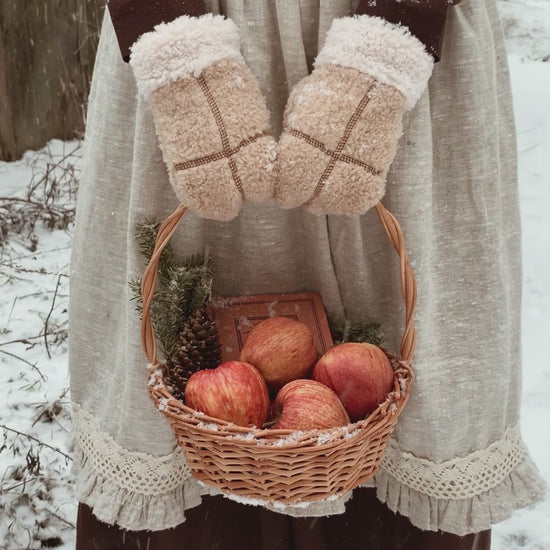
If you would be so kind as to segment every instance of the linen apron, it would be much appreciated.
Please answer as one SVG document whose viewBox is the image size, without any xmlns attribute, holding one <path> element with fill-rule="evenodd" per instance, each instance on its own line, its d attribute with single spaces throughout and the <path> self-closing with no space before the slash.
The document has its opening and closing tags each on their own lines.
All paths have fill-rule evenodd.
<svg viewBox="0 0 550 550">
<path fill-rule="evenodd" d="M 519 218 L 516 173 L 516 145 L 505 49 L 494 0 L 466 0 L 449 10 L 442 61 L 436 66 L 427 91 L 404 122 L 405 131 L 389 174 L 384 204 L 399 219 L 418 282 L 418 344 L 413 363 L 416 376 L 412 394 L 373 486 L 379 500 L 423 530 L 441 530 L 460 535 L 482 531 L 540 497 L 544 486 L 522 441 L 519 424 L 521 279 Z M 146 395 L 146 360 L 140 344 L 140 321 L 127 282 L 141 276 L 144 266 L 133 234 L 137 222 L 164 219 L 178 206 L 162 160 L 148 107 L 137 95 L 132 69 L 122 61 L 110 19 L 105 15 L 90 98 L 71 267 L 70 333 L 70 367 L 74 422 L 74 448 L 77 497 L 102 521 L 133 530 L 161 530 L 178 525 L 201 501 L 204 490 L 192 479 L 168 424 Z M 398 352 L 405 313 L 400 292 L 398 260 L 373 210 L 362 216 L 312 216 L 303 209 L 282 210 L 274 203 L 246 206 L 237 219 L 223 224 L 187 214 L 172 241 L 178 255 L 205 253 L 212 257 L 215 268 L 214 294 L 231 295 L 319 290 L 330 321 L 376 321 L 382 324 L 386 347 Z M 231 17 L 241 30 L 243 54 L 260 83 L 278 136 L 288 92 L 309 70 L 333 18 L 352 14 L 352 0 L 213 0 L 211 10 Z M 307 512 L 318 517 L 345 512 L 344 500 L 312 506 Z M 346 502 L 361 523 L 361 496 Z M 304 510 L 287 509 L 288 515 L 302 515 Z"/>
</svg>

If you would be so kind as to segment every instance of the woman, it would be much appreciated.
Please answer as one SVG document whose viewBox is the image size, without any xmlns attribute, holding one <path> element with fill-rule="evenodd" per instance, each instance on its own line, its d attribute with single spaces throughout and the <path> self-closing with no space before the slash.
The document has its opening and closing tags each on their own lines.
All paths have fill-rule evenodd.
<svg viewBox="0 0 550 550">
<path fill-rule="evenodd" d="M 75 467 L 79 508 L 76 548 L 250 548 L 489 549 L 491 525 L 540 497 L 544 488 L 522 442 L 518 420 L 520 389 L 520 244 L 513 117 L 504 46 L 494 0 L 450 2 L 443 0 L 410 1 L 282 0 L 208 2 L 208 10 L 229 17 L 241 31 L 241 51 L 270 108 L 272 135 L 279 137 L 290 90 L 301 90 L 334 20 L 357 13 L 382 18 L 392 24 L 406 26 L 436 62 L 426 88 L 403 118 L 404 133 L 396 147 L 390 143 L 374 186 L 376 198 L 383 195 L 386 176 L 384 203 L 400 220 L 420 287 L 416 321 L 419 337 L 414 363 L 416 378 L 413 393 L 372 487 L 357 489 L 349 501 L 320 505 L 313 518 L 300 518 L 235 503 L 218 496 L 205 496 L 191 477 L 169 427 L 147 397 L 138 319 L 127 282 L 141 275 L 144 266 L 133 237 L 138 221 L 167 218 L 182 196 L 189 198 L 191 181 L 183 180 L 174 194 L 164 162 L 171 154 L 153 101 L 138 92 L 130 52 L 136 39 L 162 21 L 169 22 L 184 14 L 199 17 L 205 10 L 200 2 L 111 0 L 103 27 L 90 100 L 84 161 L 72 258 L 70 367 L 75 431 Z M 194 212 L 186 216 L 172 243 L 182 256 L 207 251 L 216 265 L 215 294 L 228 295 L 318 290 L 331 322 L 376 320 L 383 325 L 388 348 L 398 349 L 402 314 L 397 265 L 368 201 L 358 206 L 363 215 L 344 215 L 350 202 L 324 180 L 326 195 L 296 197 L 297 185 L 280 160 L 281 175 L 273 190 L 285 210 L 272 201 L 243 205 L 238 195 L 230 212 L 200 211 L 201 197 Z M 291 133 L 286 125 L 280 143 L 280 159 L 293 152 L 283 144 Z M 404 103 L 391 128 L 398 134 Z M 401 59 L 387 46 L 396 63 Z"/>
</svg>

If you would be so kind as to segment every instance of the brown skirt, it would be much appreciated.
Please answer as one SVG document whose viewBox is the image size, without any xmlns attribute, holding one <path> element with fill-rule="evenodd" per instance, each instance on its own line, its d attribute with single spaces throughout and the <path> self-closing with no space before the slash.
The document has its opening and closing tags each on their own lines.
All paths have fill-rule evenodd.
<svg viewBox="0 0 550 550">
<path fill-rule="evenodd" d="M 345 514 L 318 518 L 294 518 L 268 511 L 260 507 L 245 506 L 221 497 L 204 497 L 201 505 L 188 511 L 185 522 L 173 529 L 155 532 L 139 531 L 128 531 L 100 522 L 86 505 L 80 503 L 78 513 L 76 550 L 442 550 L 490 550 L 491 530 L 461 537 L 447 533 L 422 531 L 413 526 L 404 516 L 396 515 L 377 500 L 373 489 L 356 490 L 353 499 L 347 503 Z"/>
</svg>

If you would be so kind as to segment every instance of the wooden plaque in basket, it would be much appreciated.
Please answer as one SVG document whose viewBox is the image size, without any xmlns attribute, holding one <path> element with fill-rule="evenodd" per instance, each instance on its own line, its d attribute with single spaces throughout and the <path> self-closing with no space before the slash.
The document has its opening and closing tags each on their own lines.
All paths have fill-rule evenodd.
<svg viewBox="0 0 550 550">
<path fill-rule="evenodd" d="M 284 316 L 302 322 L 307 325 L 312 334 L 317 352 L 321 355 L 333 346 L 330 330 L 320 294 L 316 292 L 269 294 L 258 295 L 223 297 L 214 297 L 209 306 L 209 310 L 216 323 L 221 347 L 222 361 L 238 360 L 240 351 L 252 328 L 267 318 L 274 316 Z"/>
<path fill-rule="evenodd" d="M 271 506 L 306 506 L 310 503 L 344 495 L 374 476 L 379 466 L 397 420 L 407 402 L 413 377 L 410 362 L 414 351 L 416 336 L 413 318 L 416 301 L 416 282 L 405 251 L 403 234 L 396 219 L 379 203 L 376 207 L 380 220 L 393 246 L 399 254 L 402 293 L 406 309 L 405 326 L 398 357 L 385 349 L 394 369 L 394 388 L 385 401 L 365 419 L 337 429 L 294 432 L 288 430 L 258 429 L 238 426 L 197 412 L 173 397 L 163 379 L 164 368 L 157 358 L 157 347 L 150 314 L 150 307 L 157 278 L 159 257 L 186 212 L 186 208 L 180 205 L 160 226 L 153 255 L 143 274 L 141 291 L 143 302 L 142 329 L 141 333 L 143 348 L 150 363 L 149 378 L 149 393 L 156 406 L 169 421 L 194 477 L 230 497 L 266 503 Z"/>
</svg>

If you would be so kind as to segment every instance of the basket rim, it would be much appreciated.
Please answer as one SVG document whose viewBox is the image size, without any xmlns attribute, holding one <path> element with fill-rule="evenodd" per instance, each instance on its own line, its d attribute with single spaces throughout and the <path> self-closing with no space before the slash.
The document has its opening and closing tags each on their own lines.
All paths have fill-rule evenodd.
<svg viewBox="0 0 550 550">
<path fill-rule="evenodd" d="M 414 375 L 410 364 L 403 359 L 398 358 L 386 349 L 381 348 L 390 359 L 394 372 L 394 383 L 392 391 L 388 393 L 385 400 L 381 403 L 365 418 L 340 427 L 306 430 L 277 429 L 249 426 L 242 426 L 210 416 L 192 408 L 173 396 L 165 382 L 166 364 L 162 362 L 149 365 L 148 376 L 148 390 L 156 408 L 167 417 L 171 423 L 185 424 L 187 428 L 221 440 L 233 439 L 236 444 L 247 446 L 264 446 L 268 448 L 293 446 L 297 447 L 310 445 L 312 440 L 317 440 L 317 445 L 325 451 L 336 445 L 341 438 L 353 438 L 355 433 L 368 429 L 378 429 L 385 424 L 396 420 L 404 408 L 410 395 L 410 390 Z"/>
</svg>

